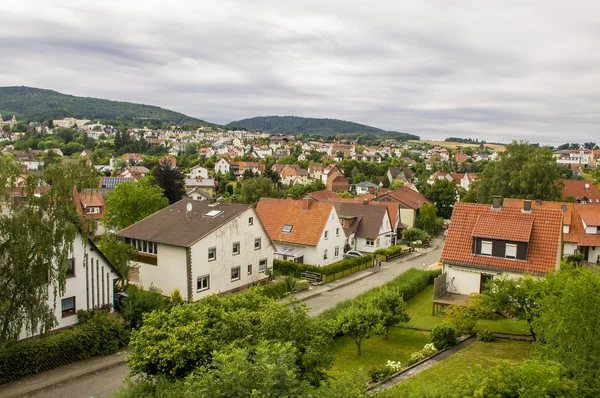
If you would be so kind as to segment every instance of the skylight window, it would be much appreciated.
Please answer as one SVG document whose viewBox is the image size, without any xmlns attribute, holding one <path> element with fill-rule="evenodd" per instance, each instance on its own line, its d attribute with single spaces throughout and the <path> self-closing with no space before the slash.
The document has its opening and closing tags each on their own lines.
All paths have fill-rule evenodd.
<svg viewBox="0 0 600 398">
<path fill-rule="evenodd" d="M 293 227 L 293 225 L 286 225 L 288 224 L 284 225 L 283 230 L 282 228 L 282 232 L 286 233 L 290 233 L 292 231 Z"/>
<path fill-rule="evenodd" d="M 223 211 L 221 210 L 212 210 L 207 213 L 203 215 L 206 217 L 214 218 L 223 213 Z"/>
</svg>

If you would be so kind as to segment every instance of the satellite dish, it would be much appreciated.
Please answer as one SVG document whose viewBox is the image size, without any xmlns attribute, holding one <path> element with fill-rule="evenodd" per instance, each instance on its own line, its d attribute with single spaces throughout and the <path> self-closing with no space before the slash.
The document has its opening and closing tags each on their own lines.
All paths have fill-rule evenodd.
<svg viewBox="0 0 600 398">
<path fill-rule="evenodd" d="M 561 209 L 563 212 L 567 210 L 567 205 L 563 204 L 562 206 L 561 204 Z"/>
<path fill-rule="evenodd" d="M 186 210 L 188 213 L 192 211 L 192 204 L 190 201 L 188 204 L 187 202 L 186 209 Z"/>
</svg>

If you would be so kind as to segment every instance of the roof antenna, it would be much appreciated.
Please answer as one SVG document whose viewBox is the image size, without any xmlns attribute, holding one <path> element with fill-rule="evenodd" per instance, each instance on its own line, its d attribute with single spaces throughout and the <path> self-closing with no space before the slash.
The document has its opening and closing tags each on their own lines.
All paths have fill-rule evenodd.
<svg viewBox="0 0 600 398">
<path fill-rule="evenodd" d="M 186 206 L 186 217 L 188 220 L 191 219 L 191 215 L 192 209 L 193 207 L 191 202 L 188 202 Z"/>
</svg>

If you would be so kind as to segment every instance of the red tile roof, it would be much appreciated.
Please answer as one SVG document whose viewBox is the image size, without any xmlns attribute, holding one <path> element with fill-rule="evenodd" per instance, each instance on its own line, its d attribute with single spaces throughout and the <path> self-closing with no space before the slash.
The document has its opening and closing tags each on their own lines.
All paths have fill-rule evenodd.
<svg viewBox="0 0 600 398">
<path fill-rule="evenodd" d="M 598 185 L 591 183 L 593 182 L 582 180 L 563 180 L 564 187 L 563 187 L 561 192 L 563 201 L 570 197 L 574 197 L 577 201 L 586 200 L 590 203 L 599 204 L 600 202 L 600 191 Z"/>
<path fill-rule="evenodd" d="M 504 206 L 497 210 L 486 204 L 458 203 L 455 206 L 441 258 L 441 262 L 481 269 L 488 269 L 501 272 L 529 273 L 535 275 L 542 275 L 557 267 L 561 248 L 562 222 L 563 215 L 561 211 L 534 209 L 529 213 L 523 213 L 520 208 Z M 477 255 L 472 253 L 473 235 L 480 217 L 495 215 L 496 228 L 504 230 L 504 223 L 513 224 L 515 219 L 521 220 L 521 217 L 531 217 L 532 225 L 528 248 L 527 259 L 523 260 Z M 525 225 L 529 225 L 523 221 L 519 221 Z"/>
<path fill-rule="evenodd" d="M 526 214 L 519 214 L 509 215 L 498 212 L 493 212 L 485 214 L 480 214 L 476 222 L 472 235 L 474 237 L 513 241 L 522 242 L 529 242 L 533 224 L 533 218 Z"/>
<path fill-rule="evenodd" d="M 267 233 L 272 241 L 286 242 L 312 246 L 316 246 L 320 240 L 329 217 L 333 209 L 333 203 L 325 202 L 316 202 L 310 199 L 295 200 L 289 199 L 274 199 L 262 197 L 258 204 L 256 210 Z M 283 232 L 284 225 L 291 225 L 292 229 L 290 233 Z M 310 202 L 310 206 L 306 209 L 307 202 Z"/>
<path fill-rule="evenodd" d="M 432 205 L 432 202 L 422 194 L 411 189 L 405 186 L 404 186 L 394 190 L 386 192 L 383 196 L 387 196 L 404 205 L 414 209 L 420 209 L 423 204 L 427 203 Z"/>
</svg>

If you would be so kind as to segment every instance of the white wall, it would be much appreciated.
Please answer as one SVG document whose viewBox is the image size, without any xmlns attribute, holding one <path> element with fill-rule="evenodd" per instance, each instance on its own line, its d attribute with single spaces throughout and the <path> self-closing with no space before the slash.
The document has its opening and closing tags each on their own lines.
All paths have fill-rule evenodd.
<svg viewBox="0 0 600 398">
<path fill-rule="evenodd" d="M 186 248 L 162 244 L 157 244 L 157 265 L 153 265 L 145 263 L 139 262 L 139 279 L 138 284 L 147 289 L 153 285 L 161 290 L 163 295 L 168 296 L 176 289 L 179 289 L 182 296 L 187 300 L 186 265 Z"/>
<path fill-rule="evenodd" d="M 343 259 L 343 251 L 346 237 L 338 217 L 336 210 L 333 206 L 324 229 L 321 233 L 321 238 L 316 247 L 316 253 L 311 253 L 310 262 L 305 255 L 305 263 L 321 266 L 327 265 L 339 261 Z M 327 250 L 328 254 L 327 260 L 323 259 L 324 250 Z M 339 247 L 339 255 L 335 257 L 335 247 Z M 324 239 L 325 231 L 328 231 L 328 238 Z M 339 228 L 339 236 L 336 236 L 336 229 Z"/>
<path fill-rule="evenodd" d="M 563 257 L 575 254 L 575 250 L 576 251 L 578 246 L 577 243 L 565 242 L 563 244 Z"/>
<path fill-rule="evenodd" d="M 193 300 L 197 300 L 208 295 L 233 290 L 263 280 L 267 277 L 266 272 L 259 272 L 259 261 L 267 258 L 267 270 L 272 268 L 275 248 L 271 243 L 263 227 L 255 210 L 251 208 L 246 211 L 225 225 L 216 230 L 192 246 L 191 250 L 192 262 L 192 284 Z M 210 274 L 210 289 L 197 292 L 196 285 L 197 277 Z M 231 268 L 240 266 L 240 279 L 236 281 L 231 281 Z M 216 247 L 217 259 L 213 261 L 208 261 L 208 249 L 212 247 Z M 233 242 L 240 242 L 240 254 L 233 255 Z M 256 237 L 261 239 L 261 248 L 256 251 L 254 247 Z M 252 275 L 247 273 L 248 264 L 252 264 Z M 249 225 L 249 217 L 253 217 L 253 225 Z"/>
<path fill-rule="evenodd" d="M 208 171 L 206 168 L 202 167 L 195 167 L 190 170 L 190 178 L 196 179 L 200 178 L 207 179 L 208 177 Z"/>
<path fill-rule="evenodd" d="M 588 259 L 587 257 L 586 261 L 594 263 L 596 263 L 598 259 L 598 256 L 600 256 L 600 247 L 597 246 L 593 248 L 591 246 L 589 249 Z"/>
<path fill-rule="evenodd" d="M 400 208 L 400 222 L 406 225 L 410 228 L 414 227 L 416 210 L 413 209 L 407 208 Z"/>
<path fill-rule="evenodd" d="M 501 277 L 507 277 L 511 279 L 517 279 L 524 276 L 521 274 L 504 272 L 504 273 L 493 271 L 477 269 L 471 269 L 445 264 L 443 266 L 443 272 L 447 273 L 446 280 L 448 284 L 452 281 L 453 287 L 458 290 L 453 290 L 449 287 L 448 292 L 453 293 L 467 295 L 474 293 L 479 293 L 481 280 L 481 274 L 493 275 L 494 278 Z"/>
<path fill-rule="evenodd" d="M 226 174 L 230 172 L 230 165 L 223 159 L 222 159 L 218 161 L 215 166 L 215 172 L 219 172 L 223 174 Z"/>
</svg>

